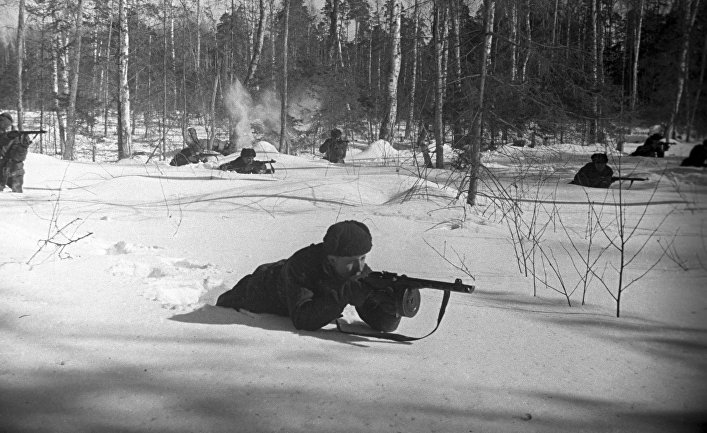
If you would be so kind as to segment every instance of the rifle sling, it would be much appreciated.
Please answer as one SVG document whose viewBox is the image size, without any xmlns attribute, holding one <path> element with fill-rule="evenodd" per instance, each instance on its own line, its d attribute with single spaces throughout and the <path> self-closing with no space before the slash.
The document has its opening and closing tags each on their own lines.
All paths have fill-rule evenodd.
<svg viewBox="0 0 707 433">
<path fill-rule="evenodd" d="M 450 296 L 450 291 L 445 289 L 439 312 L 436 326 L 431 332 L 421 337 L 412 337 L 395 333 L 372 333 L 360 332 L 346 331 L 342 329 L 338 319 L 336 322 L 337 329 L 344 334 L 368 337 L 403 342 L 408 342 L 420 340 L 433 334 L 439 327 L 446 311 L 446 309 Z"/>
</svg>

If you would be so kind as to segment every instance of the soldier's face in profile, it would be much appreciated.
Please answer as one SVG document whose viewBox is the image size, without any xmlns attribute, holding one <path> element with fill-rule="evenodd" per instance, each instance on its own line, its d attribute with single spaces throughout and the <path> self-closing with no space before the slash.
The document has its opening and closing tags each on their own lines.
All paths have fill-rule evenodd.
<svg viewBox="0 0 707 433">
<path fill-rule="evenodd" d="M 328 256 L 329 261 L 337 275 L 343 278 L 349 278 L 360 274 L 365 265 L 366 254 L 365 255 L 344 257 L 338 256 Z"/>
<path fill-rule="evenodd" d="M 243 159 L 244 160 L 246 164 L 251 164 L 253 162 L 254 158 L 255 157 L 249 156 L 244 156 Z"/>
<path fill-rule="evenodd" d="M 595 168 L 599 171 L 603 171 L 608 163 L 601 161 L 596 161 L 594 162 Z"/>
<path fill-rule="evenodd" d="M 3 116 L 0 116 L 0 128 L 2 129 L 6 129 L 10 127 L 11 127 L 12 123 L 10 120 Z"/>
</svg>

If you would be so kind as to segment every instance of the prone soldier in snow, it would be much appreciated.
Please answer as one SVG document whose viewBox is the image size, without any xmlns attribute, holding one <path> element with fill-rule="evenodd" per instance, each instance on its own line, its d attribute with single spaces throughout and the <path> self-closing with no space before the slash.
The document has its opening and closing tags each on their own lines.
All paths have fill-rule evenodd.
<svg viewBox="0 0 707 433">
<path fill-rule="evenodd" d="M 644 144 L 636 148 L 636 150 L 629 155 L 634 156 L 655 157 L 662 158 L 665 156 L 665 151 L 667 151 L 670 146 L 667 139 L 665 139 L 661 133 L 663 128 L 659 125 L 657 125 L 650 129 L 650 136 L 645 140 Z"/>
<path fill-rule="evenodd" d="M 592 162 L 585 164 L 576 174 L 570 183 L 587 187 L 598 188 L 609 188 L 612 182 L 613 170 L 607 165 L 608 161 L 608 156 L 603 153 L 596 153 L 591 156 Z"/>
<path fill-rule="evenodd" d="M 272 166 L 268 169 L 267 164 L 271 164 L 275 162 L 274 160 L 262 161 L 255 160 L 256 154 L 255 150 L 251 148 L 243 148 L 239 157 L 234 160 L 219 166 L 219 170 L 230 171 L 234 171 L 243 174 L 270 174 L 274 172 L 274 168 Z"/>
<path fill-rule="evenodd" d="M 302 248 L 287 259 L 258 266 L 252 273 L 245 276 L 230 290 L 219 296 L 216 305 L 237 309 L 245 309 L 255 313 L 267 313 L 290 317 L 295 328 L 310 331 L 319 329 L 340 316 L 348 304 L 355 306 L 360 318 L 371 327 L 379 331 L 392 332 L 398 327 L 401 316 L 395 313 L 394 300 L 391 295 L 377 292 L 361 280 L 372 271 L 366 264 L 366 256 L 372 248 L 372 238 L 369 229 L 361 222 L 350 220 L 337 223 L 329 227 L 322 242 Z"/>
<path fill-rule="evenodd" d="M 208 145 L 209 140 L 205 139 L 199 139 L 195 129 L 190 127 L 184 137 L 186 146 L 175 155 L 170 162 L 170 166 L 179 166 L 209 161 L 210 157 L 218 156 L 220 154 L 227 155 L 233 152 L 228 151 L 230 144 L 217 139 L 215 139 L 213 144 L 216 151 L 210 151 L 206 150 Z"/>
</svg>

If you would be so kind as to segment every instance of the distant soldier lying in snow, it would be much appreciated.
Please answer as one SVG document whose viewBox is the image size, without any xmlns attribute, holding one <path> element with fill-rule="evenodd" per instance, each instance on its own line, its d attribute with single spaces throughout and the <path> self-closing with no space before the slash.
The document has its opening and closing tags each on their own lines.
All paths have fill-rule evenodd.
<svg viewBox="0 0 707 433">
<path fill-rule="evenodd" d="M 207 158 L 211 156 L 226 155 L 232 153 L 230 143 L 215 139 L 213 144 L 216 151 L 210 151 L 204 150 L 207 148 L 209 140 L 205 139 L 199 139 L 194 128 L 188 128 L 187 132 L 184 136 L 186 147 L 176 154 L 170 162 L 171 166 L 180 166 L 193 163 L 203 162 L 207 162 Z"/>
<path fill-rule="evenodd" d="M 221 165 L 218 169 L 226 171 L 234 171 L 243 174 L 270 174 L 275 171 L 271 164 L 268 169 L 266 164 L 270 164 L 274 163 L 274 160 L 264 161 L 259 161 L 255 160 L 256 154 L 255 150 L 251 148 L 243 148 L 239 157 L 232 161 Z"/>
</svg>

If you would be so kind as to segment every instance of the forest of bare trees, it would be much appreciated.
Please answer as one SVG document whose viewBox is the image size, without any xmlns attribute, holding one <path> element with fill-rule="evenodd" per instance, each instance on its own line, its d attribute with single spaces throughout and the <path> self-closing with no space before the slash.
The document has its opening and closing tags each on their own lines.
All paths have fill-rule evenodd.
<svg viewBox="0 0 707 433">
<path fill-rule="evenodd" d="M 168 128 L 182 128 L 196 121 L 232 136 L 234 125 L 222 100 L 229 86 L 238 80 L 255 97 L 266 91 L 278 95 L 282 107 L 278 140 L 282 151 L 297 151 L 297 139 L 288 136 L 299 120 L 287 116 L 288 95 L 314 90 L 322 104 L 308 132 L 321 135 L 336 125 L 367 139 L 385 138 L 397 146 L 435 142 L 437 167 L 444 165 L 442 144 L 451 144 L 473 167 L 480 150 L 513 140 L 571 140 L 588 143 L 617 139 L 632 127 L 662 124 L 668 133 L 688 139 L 707 134 L 707 104 L 704 99 L 707 58 L 707 1 L 691 0 L 327 0 L 319 11 L 301 0 L 233 0 L 210 5 L 201 0 L 81 0 L 74 2 L 51 0 L 22 0 L 5 8 L 17 11 L 17 22 L 0 44 L 0 107 L 17 111 L 18 126 L 22 128 L 24 110 L 38 111 L 55 117 L 60 133 L 62 158 L 73 159 L 75 134 L 118 137 L 118 158 L 130 157 L 137 122 L 150 134 L 161 137 L 161 149 L 165 150 Z M 118 118 L 118 125 L 95 128 L 97 119 Z"/>
</svg>

